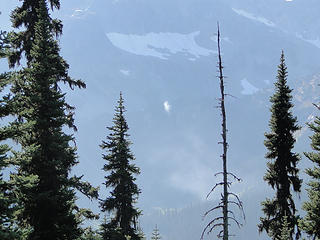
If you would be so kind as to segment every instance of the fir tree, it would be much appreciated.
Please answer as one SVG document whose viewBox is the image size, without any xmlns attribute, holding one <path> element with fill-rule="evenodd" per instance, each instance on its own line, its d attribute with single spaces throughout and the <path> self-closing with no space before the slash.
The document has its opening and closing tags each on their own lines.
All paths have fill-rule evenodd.
<svg viewBox="0 0 320 240">
<path fill-rule="evenodd" d="M 53 24 L 48 12 L 46 0 L 24 1 L 23 6 L 30 4 L 36 4 L 31 8 L 25 10 L 34 17 L 34 25 L 26 25 L 29 29 L 23 32 L 35 33 L 28 44 L 29 48 L 23 49 L 27 57 L 27 66 L 11 76 L 11 91 L 13 95 L 6 98 L 5 104 L 12 110 L 11 114 L 17 118 L 9 127 L 2 129 L 2 133 L 13 138 L 22 148 L 22 152 L 15 152 L 11 162 L 18 166 L 18 171 L 11 176 L 15 186 L 15 190 L 18 194 L 21 207 L 17 213 L 19 228 L 31 230 L 26 239 L 39 240 L 45 239 L 50 240 L 77 239 L 81 236 L 80 221 L 76 214 L 79 210 L 75 203 L 76 198 L 75 193 L 75 188 L 93 197 L 97 197 L 97 192 L 87 183 L 81 183 L 79 177 L 70 177 L 70 172 L 73 166 L 77 164 L 76 148 L 69 144 L 74 141 L 74 136 L 64 133 L 63 128 L 68 127 L 74 128 L 73 108 L 66 103 L 64 94 L 59 87 L 59 82 L 67 82 L 71 86 L 85 87 L 84 83 L 78 80 L 74 81 L 68 76 L 68 65 L 59 54 L 59 48 L 52 31 Z M 33 181 L 25 182 L 30 176 L 34 176 Z M 16 42 L 11 42 L 13 47 Z M 60 1 L 50 1 L 56 3 Z"/>
<path fill-rule="evenodd" d="M 282 220 L 286 215 L 290 229 L 290 239 L 293 239 L 293 235 L 296 230 L 296 238 L 298 238 L 300 233 L 298 226 L 298 217 L 296 214 L 296 208 L 292 196 L 291 191 L 299 193 L 301 189 L 302 180 L 298 176 L 298 171 L 297 164 L 300 158 L 298 154 L 291 152 L 294 146 L 295 140 L 293 133 L 301 128 L 297 124 L 297 119 L 292 114 L 291 109 L 293 106 L 291 92 L 292 92 L 287 83 L 287 66 L 286 68 L 284 53 L 282 52 L 279 66 L 277 80 L 275 84 L 275 92 L 270 100 L 272 104 L 271 111 L 271 118 L 269 124 L 271 132 L 265 134 L 266 139 L 264 144 L 268 150 L 266 157 L 270 161 L 267 163 L 268 169 L 263 179 L 276 191 L 276 196 L 272 199 L 267 199 L 261 203 L 263 207 L 263 211 L 266 216 L 260 218 L 259 231 L 265 230 L 272 239 L 279 239 L 281 235 Z"/>
<path fill-rule="evenodd" d="M 304 153 L 306 157 L 316 165 L 312 168 L 307 168 L 306 173 L 313 179 L 307 183 L 309 187 L 307 190 L 308 192 L 309 200 L 304 203 L 302 208 L 306 211 L 306 215 L 300 222 L 301 229 L 302 229 L 314 240 L 320 240 L 320 118 L 316 116 L 314 123 L 309 124 L 310 129 L 313 131 L 313 135 L 311 137 L 311 147 L 315 152 Z"/>
<path fill-rule="evenodd" d="M 103 226 L 105 234 L 104 239 L 114 239 L 125 240 L 127 236 L 131 237 L 131 240 L 137 240 L 141 238 L 137 230 L 137 219 L 141 212 L 134 206 L 140 191 L 135 182 L 136 178 L 133 176 L 140 173 L 140 169 L 131 162 L 135 159 L 129 148 L 132 143 L 128 140 L 129 134 L 127 133 L 129 129 L 124 115 L 125 111 L 124 103 L 121 92 L 120 94 L 120 99 L 115 110 L 115 115 L 113 121 L 113 126 L 108 128 L 111 132 L 106 141 L 101 144 L 101 148 L 108 153 L 103 155 L 103 159 L 107 162 L 104 165 L 103 170 L 109 173 L 105 178 L 106 179 L 105 184 L 107 188 L 112 188 L 111 195 L 101 202 L 102 211 L 107 212 L 111 214 L 111 220 Z"/>
<path fill-rule="evenodd" d="M 154 230 L 153 230 L 151 239 L 154 240 L 160 240 L 161 238 L 159 231 L 160 230 L 156 227 L 158 226 L 156 225 Z"/>
</svg>

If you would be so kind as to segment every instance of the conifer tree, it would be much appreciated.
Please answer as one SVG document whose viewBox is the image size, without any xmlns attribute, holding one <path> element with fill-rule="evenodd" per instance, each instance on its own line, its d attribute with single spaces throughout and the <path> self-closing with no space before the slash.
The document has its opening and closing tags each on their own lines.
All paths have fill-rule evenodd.
<svg viewBox="0 0 320 240">
<path fill-rule="evenodd" d="M 75 203 L 76 198 L 75 193 L 75 188 L 92 197 L 97 197 L 97 191 L 91 187 L 89 183 L 82 183 L 80 177 L 70 177 L 70 172 L 73 166 L 77 164 L 76 148 L 70 144 L 75 141 L 73 135 L 64 134 L 63 127 L 69 127 L 75 129 L 73 114 L 74 108 L 65 102 L 65 95 L 58 86 L 63 81 L 71 86 L 86 87 L 82 81 L 71 79 L 68 74 L 68 65 L 59 54 L 59 47 L 52 31 L 54 25 L 48 11 L 46 0 L 38 0 L 36 1 L 23 1 L 23 7 L 29 4 L 34 4 L 31 8 L 26 8 L 20 17 L 24 18 L 26 14 L 34 17 L 23 19 L 29 21 L 34 20 L 33 24 L 20 23 L 26 25 L 27 30 L 17 34 L 11 33 L 11 52 L 23 50 L 27 58 L 27 66 L 11 76 L 11 95 L 5 98 L 5 104 L 13 112 L 9 112 L 17 119 L 7 127 L 2 129 L 1 133 L 14 139 L 21 146 L 22 152 L 15 152 L 11 159 L 12 163 L 18 166 L 18 171 L 12 174 L 11 178 L 19 199 L 20 208 L 17 213 L 19 229 L 29 229 L 30 233 L 25 239 L 40 240 L 45 239 L 50 240 L 77 239 L 81 236 L 80 221 L 76 214 L 79 210 Z M 27 44 L 27 38 L 22 37 L 25 45 L 18 50 L 13 36 L 22 36 L 27 33 L 32 34 Z M 59 0 L 52 0 L 51 3 L 58 4 Z M 15 19 L 16 10 L 13 14 L 13 23 Z M 26 180 L 32 176 L 32 180 Z"/>
<path fill-rule="evenodd" d="M 160 240 L 161 238 L 159 231 L 160 230 L 156 227 L 158 226 L 156 225 L 154 230 L 153 230 L 151 239 L 154 240 Z"/>
<path fill-rule="evenodd" d="M 267 172 L 263 178 L 272 188 L 276 190 L 276 196 L 272 199 L 267 199 L 261 203 L 265 217 L 260 217 L 259 231 L 266 231 L 269 236 L 273 239 L 279 239 L 281 235 L 282 220 L 286 215 L 290 229 L 290 239 L 293 239 L 294 231 L 298 240 L 300 233 L 298 226 L 298 218 L 294 201 L 291 193 L 292 191 L 299 193 L 301 189 L 302 180 L 298 176 L 299 169 L 297 168 L 297 164 L 300 158 L 298 154 L 291 152 L 294 146 L 295 140 L 293 133 L 301 128 L 297 124 L 297 118 L 293 116 L 291 110 L 293 106 L 291 92 L 292 92 L 287 83 L 287 66 L 286 68 L 284 53 L 282 52 L 278 69 L 277 80 L 275 84 L 275 92 L 270 100 L 272 104 L 271 109 L 271 118 L 269 124 L 270 128 L 270 132 L 265 134 L 266 139 L 264 144 L 268 150 L 266 157 L 269 160 L 267 164 L 268 168 Z"/>
<path fill-rule="evenodd" d="M 105 178 L 105 184 L 107 188 L 112 188 L 110 196 L 101 202 L 102 211 L 107 212 L 111 214 L 111 220 L 107 223 L 104 224 L 104 231 L 105 233 L 104 240 L 109 239 L 114 239 L 125 240 L 127 235 L 132 240 L 142 239 L 137 228 L 137 220 L 140 212 L 134 205 L 140 192 L 140 191 L 135 182 L 135 175 L 139 174 L 141 170 L 131 162 L 135 159 L 130 149 L 131 142 L 128 139 L 129 135 L 128 132 L 129 128 L 124 115 L 125 111 L 124 103 L 121 92 L 118 105 L 115 109 L 115 115 L 113 119 L 113 126 L 107 128 L 112 132 L 107 136 L 107 140 L 101 144 L 101 148 L 108 153 L 103 155 L 103 158 L 106 162 L 103 168 L 108 174 Z"/>
<path fill-rule="evenodd" d="M 301 229 L 305 231 L 313 240 L 320 240 L 320 118 L 316 116 L 314 123 L 310 123 L 309 126 L 313 133 L 311 137 L 311 146 L 314 152 L 305 153 L 305 155 L 314 165 L 314 167 L 306 169 L 306 173 L 313 179 L 308 182 L 309 189 L 307 189 L 309 198 L 309 200 L 304 203 L 302 208 L 306 211 L 306 215 L 300 222 Z"/>
</svg>

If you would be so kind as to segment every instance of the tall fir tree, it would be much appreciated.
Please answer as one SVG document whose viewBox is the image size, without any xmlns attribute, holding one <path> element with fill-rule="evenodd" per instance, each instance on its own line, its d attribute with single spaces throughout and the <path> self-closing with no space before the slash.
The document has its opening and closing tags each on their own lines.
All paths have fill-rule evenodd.
<svg viewBox="0 0 320 240">
<path fill-rule="evenodd" d="M 266 139 L 264 143 L 268 151 L 265 157 L 270 160 L 267 162 L 268 169 L 263 179 L 276 191 L 276 196 L 272 199 L 267 199 L 261 203 L 265 217 L 260 217 L 259 231 L 261 232 L 265 230 L 272 239 L 280 239 L 282 226 L 282 220 L 286 215 L 290 230 L 290 239 L 293 239 L 294 232 L 298 240 L 300 233 L 298 226 L 298 218 L 294 201 L 291 193 L 292 190 L 298 194 L 301 190 L 302 181 L 298 176 L 299 169 L 297 168 L 297 164 L 300 158 L 297 153 L 292 152 L 293 147 L 296 140 L 292 134 L 301 128 L 297 124 L 297 118 L 293 116 L 291 109 L 293 108 L 291 90 L 287 83 L 287 68 L 285 62 L 285 58 L 282 50 L 278 71 L 277 80 L 275 84 L 275 92 L 270 100 L 272 104 L 271 109 L 271 118 L 269 124 L 271 132 L 265 134 Z"/>
<path fill-rule="evenodd" d="M 301 229 L 305 231 L 313 240 L 320 240 L 320 118 L 316 116 L 314 123 L 310 123 L 309 126 L 313 133 L 311 137 L 311 146 L 314 152 L 305 153 L 305 155 L 314 165 L 314 167 L 306 169 L 306 173 L 312 178 L 308 183 L 309 188 L 307 189 L 309 198 L 309 200 L 304 203 L 302 208 L 306 211 L 306 215 L 300 222 Z"/>
<path fill-rule="evenodd" d="M 35 4 L 32 8 L 27 8 L 25 14 L 34 16 L 35 21 L 32 26 L 25 23 L 27 30 L 19 33 L 33 33 L 28 44 L 24 38 L 24 42 L 31 48 L 22 48 L 27 58 L 27 66 L 11 76 L 11 95 L 7 97 L 5 103 L 14 112 L 9 112 L 17 119 L 8 126 L 2 129 L 1 133 L 7 136 L 11 136 L 21 147 L 21 152 L 14 152 L 11 162 L 18 166 L 18 171 L 11 175 L 19 198 L 20 208 L 16 214 L 18 218 L 18 225 L 20 229 L 31 229 L 26 239 L 39 240 L 45 239 L 50 240 L 79 239 L 81 235 L 80 221 L 75 212 L 88 213 L 87 211 L 80 211 L 75 202 L 76 198 L 75 193 L 76 188 L 92 197 L 97 197 L 97 191 L 91 187 L 89 183 L 82 183 L 80 177 L 70 177 L 70 171 L 77 163 L 76 148 L 70 144 L 75 141 L 73 135 L 64 133 L 63 128 L 68 127 L 75 129 L 73 107 L 66 103 L 64 94 L 58 85 L 63 81 L 71 86 L 86 87 L 82 81 L 71 79 L 68 74 L 68 65 L 59 54 L 59 47 L 52 30 L 54 25 L 50 17 L 46 0 L 24 1 L 22 5 Z M 16 34 L 11 32 L 11 53 L 17 49 L 12 37 Z M 34 175 L 34 180 L 31 184 L 25 180 Z M 52 1 L 56 3 L 60 1 Z"/>
<path fill-rule="evenodd" d="M 102 156 L 106 162 L 103 168 L 108 174 L 105 178 L 105 184 L 107 188 L 112 188 L 110 196 L 101 202 L 102 211 L 107 212 L 111 214 L 111 220 L 107 223 L 104 224 L 104 231 L 105 233 L 104 240 L 116 240 L 114 239 L 124 240 L 129 237 L 133 240 L 137 240 L 141 239 L 141 234 L 138 233 L 137 222 L 140 211 L 133 205 L 137 200 L 140 191 L 135 182 L 136 179 L 134 175 L 140 174 L 140 170 L 131 162 L 135 159 L 129 147 L 130 147 L 131 143 L 128 139 L 129 135 L 128 132 L 129 128 L 124 115 L 125 112 L 124 101 L 120 92 L 120 98 L 118 102 L 118 106 L 115 109 L 115 115 L 113 121 L 113 126 L 108 128 L 111 132 L 107 137 L 107 141 L 103 141 L 101 145 L 102 149 L 108 152 Z"/>
</svg>

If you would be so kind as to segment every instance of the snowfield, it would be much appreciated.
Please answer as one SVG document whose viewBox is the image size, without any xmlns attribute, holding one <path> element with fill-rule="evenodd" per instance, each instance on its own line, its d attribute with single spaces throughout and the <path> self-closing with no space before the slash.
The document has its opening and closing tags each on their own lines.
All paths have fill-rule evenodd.
<svg viewBox="0 0 320 240">
<path fill-rule="evenodd" d="M 200 58 L 202 56 L 208 56 L 217 52 L 200 46 L 196 43 L 195 38 L 201 33 L 198 31 L 187 34 L 173 33 L 166 33 L 162 32 L 158 33 L 151 32 L 144 35 L 127 34 L 117 33 L 116 32 L 106 33 L 107 38 L 109 39 L 114 46 L 125 51 L 138 55 L 156 57 L 161 59 L 166 60 L 172 55 L 179 53 L 183 53 L 187 55 L 189 60 L 196 58 Z"/>
</svg>

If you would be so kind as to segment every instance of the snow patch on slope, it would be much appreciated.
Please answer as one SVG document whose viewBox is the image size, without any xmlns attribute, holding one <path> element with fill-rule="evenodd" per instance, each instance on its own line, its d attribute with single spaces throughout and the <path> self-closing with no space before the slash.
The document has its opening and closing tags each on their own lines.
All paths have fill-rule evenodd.
<svg viewBox="0 0 320 240">
<path fill-rule="evenodd" d="M 315 46 L 318 48 L 320 48 L 320 41 L 319 37 L 315 39 L 308 39 L 304 38 L 301 34 L 297 33 L 296 32 L 296 37 Z"/>
<path fill-rule="evenodd" d="M 257 16 L 244 10 L 240 9 L 237 9 L 233 8 L 231 9 L 239 15 L 247 18 L 248 18 L 248 19 L 256 21 L 264 24 L 270 27 L 275 27 L 275 24 L 271 21 L 263 17 Z"/>
<path fill-rule="evenodd" d="M 249 81 L 245 78 L 241 80 L 241 84 L 243 88 L 244 89 L 240 92 L 245 95 L 250 95 L 254 94 L 258 91 L 260 90 L 257 88 L 249 82 L 247 82 Z"/>
<path fill-rule="evenodd" d="M 107 38 L 109 39 L 114 46 L 123 50 L 137 55 L 157 57 L 166 61 L 171 55 L 179 53 L 183 53 L 190 56 L 190 55 L 195 58 L 199 58 L 202 56 L 208 56 L 211 54 L 215 53 L 215 51 L 201 47 L 196 43 L 195 38 L 201 33 L 198 31 L 187 34 L 173 33 L 163 33 L 165 32 L 155 33 L 151 32 L 144 35 L 127 34 L 117 33 L 116 32 L 106 33 Z"/>
<path fill-rule="evenodd" d="M 71 17 L 71 18 L 82 19 L 86 18 L 89 15 L 93 15 L 96 13 L 92 11 L 91 12 L 89 7 L 88 7 L 84 9 L 74 9 L 72 14 Z"/>
</svg>

